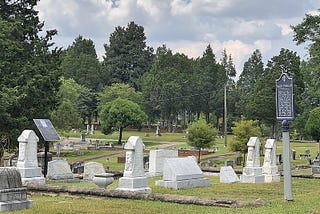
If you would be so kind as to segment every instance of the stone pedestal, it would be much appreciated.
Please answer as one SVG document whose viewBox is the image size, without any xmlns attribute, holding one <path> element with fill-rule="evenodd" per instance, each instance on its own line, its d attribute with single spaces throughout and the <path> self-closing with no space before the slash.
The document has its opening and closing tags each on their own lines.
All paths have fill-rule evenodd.
<svg viewBox="0 0 320 214">
<path fill-rule="evenodd" d="M 18 139 L 19 143 L 19 154 L 18 158 L 17 167 L 21 175 L 22 183 L 38 183 L 43 184 L 45 183 L 45 179 L 42 173 L 41 169 L 38 165 L 37 152 L 37 143 L 39 139 L 33 130 L 24 130 Z"/>
<path fill-rule="evenodd" d="M 103 173 L 101 174 L 95 174 L 93 178 L 93 183 L 94 183 L 98 186 L 103 189 L 106 189 L 108 185 L 112 184 L 114 180 L 113 176 L 115 175 L 112 173 Z"/>
<path fill-rule="evenodd" d="M 137 177 L 133 178 L 123 177 L 119 179 L 119 186 L 117 189 L 117 190 L 130 191 L 139 192 L 150 193 L 152 192 L 151 188 L 148 187 L 148 181 L 147 177 Z"/>
<path fill-rule="evenodd" d="M 244 174 L 240 175 L 240 181 L 244 183 L 264 183 L 264 175 L 262 173 L 262 167 L 246 167 L 244 168 L 243 169 L 243 173 Z"/>
</svg>

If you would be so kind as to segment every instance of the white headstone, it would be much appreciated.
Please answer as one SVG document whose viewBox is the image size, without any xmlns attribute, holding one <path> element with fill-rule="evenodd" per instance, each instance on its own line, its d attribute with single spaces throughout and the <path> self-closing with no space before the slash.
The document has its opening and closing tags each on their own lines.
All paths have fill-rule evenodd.
<svg viewBox="0 0 320 214">
<path fill-rule="evenodd" d="M 178 156 L 178 152 L 177 150 L 167 149 L 160 149 L 156 150 L 150 150 L 149 157 L 149 176 L 159 176 L 163 175 L 163 169 L 164 159 L 167 158 L 177 158 Z"/>
<path fill-rule="evenodd" d="M 265 182 L 269 183 L 272 182 L 280 182 L 280 176 L 277 165 L 276 164 L 276 143 L 275 139 L 267 139 L 267 141 L 265 145 L 265 152 L 264 161 L 262 169 L 263 174 L 265 177 Z"/>
<path fill-rule="evenodd" d="M 262 167 L 260 167 L 260 145 L 261 145 L 260 141 L 258 137 L 250 137 L 250 138 L 247 144 L 248 148 L 246 167 L 243 168 L 243 173 L 240 177 L 240 181 L 244 183 L 263 183 L 264 181 L 264 177 L 262 174 Z"/>
<path fill-rule="evenodd" d="M 22 181 L 24 183 L 39 183 L 44 184 L 45 180 L 42 174 L 41 169 L 38 165 L 37 154 L 37 144 L 39 140 L 39 139 L 33 130 L 24 130 L 18 138 L 19 146 L 19 154 L 18 158 L 17 167 L 21 175 Z"/>
<path fill-rule="evenodd" d="M 186 157 L 184 158 L 166 158 L 164 162 L 163 173 L 163 180 L 156 181 L 156 186 L 162 186 L 177 189 L 183 189 L 204 186 L 210 186 L 210 181 L 208 178 L 204 178 L 201 170 L 199 166 L 198 166 L 194 157 Z"/>
<path fill-rule="evenodd" d="M 124 148 L 126 151 L 126 156 L 125 169 L 123 175 L 123 177 L 119 179 L 119 185 L 117 190 L 130 191 L 140 192 L 151 193 L 151 188 L 148 187 L 148 180 L 144 173 L 143 156 L 144 144 L 139 136 L 131 136 L 128 140 L 124 146 Z"/>
<path fill-rule="evenodd" d="M 240 181 L 234 170 L 231 166 L 223 166 L 225 167 L 221 167 L 220 172 L 220 183 L 233 183 L 238 182 Z"/>
<path fill-rule="evenodd" d="M 72 174 L 70 166 L 67 161 L 63 160 L 54 160 L 49 162 L 48 163 L 48 170 L 47 177 L 48 179 L 57 180 L 63 180 L 74 179 L 73 172 Z"/>
<path fill-rule="evenodd" d="M 246 165 L 248 167 L 260 167 L 260 145 L 261 145 L 260 141 L 258 137 L 250 137 L 250 138 L 247 144 L 248 148 L 247 160 Z"/>
<path fill-rule="evenodd" d="M 89 162 L 84 164 L 84 168 L 83 179 L 85 180 L 92 181 L 95 174 L 101 174 L 105 173 L 105 168 L 104 170 L 103 164 L 95 162 Z"/>
</svg>

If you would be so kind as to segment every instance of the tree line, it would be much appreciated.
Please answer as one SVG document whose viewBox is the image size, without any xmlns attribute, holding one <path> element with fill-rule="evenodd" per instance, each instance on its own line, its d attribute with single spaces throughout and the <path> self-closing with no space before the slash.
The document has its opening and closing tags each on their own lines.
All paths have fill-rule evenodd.
<svg viewBox="0 0 320 214">
<path fill-rule="evenodd" d="M 281 49 L 278 55 L 273 57 L 264 65 L 260 50 L 256 49 L 245 63 L 238 81 L 234 81 L 236 72 L 231 55 L 224 50 L 221 59 L 218 59 L 209 43 L 201 57 L 191 58 L 182 53 L 174 53 L 165 45 L 153 49 L 146 44 L 147 39 L 143 27 L 131 22 L 126 26 L 117 26 L 104 46 L 105 54 L 102 61 L 98 59 L 93 41 L 79 35 L 67 49 L 54 47 L 54 37 L 57 33 L 56 29 L 47 31 L 44 36 L 39 36 L 45 23 L 39 22 L 38 13 L 34 8 L 38 0 L 10 1 L 0 1 L 0 119 L 0 136 L 8 136 L 14 142 L 23 129 L 35 129 L 32 118 L 50 118 L 58 129 L 64 130 L 82 128 L 84 123 L 89 124 L 101 123 L 103 132 L 108 133 L 114 130 L 120 130 L 129 125 L 140 128 L 143 123 L 149 126 L 159 123 L 171 133 L 179 128 L 185 129 L 189 123 L 202 117 L 223 133 L 224 101 L 224 87 L 227 86 L 228 131 L 232 132 L 231 125 L 243 117 L 249 120 L 257 120 L 264 136 L 277 137 L 279 126 L 275 113 L 275 81 L 284 71 L 294 78 L 295 118 L 292 124 L 294 137 L 307 139 L 311 135 L 306 128 L 309 112 L 320 106 L 320 64 L 319 57 L 320 15 L 307 15 L 300 24 L 292 27 L 294 34 L 293 40 L 298 44 L 309 42 L 309 58 L 303 61 L 293 50 Z M 131 112 L 130 116 L 119 119 L 125 112 Z"/>
</svg>

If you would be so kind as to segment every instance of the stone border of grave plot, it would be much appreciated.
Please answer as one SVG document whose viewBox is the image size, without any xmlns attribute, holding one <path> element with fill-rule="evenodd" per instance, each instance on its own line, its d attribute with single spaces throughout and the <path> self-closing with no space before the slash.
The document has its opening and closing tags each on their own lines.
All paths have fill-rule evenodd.
<svg viewBox="0 0 320 214">
<path fill-rule="evenodd" d="M 252 207 L 262 206 L 266 203 L 263 199 L 258 199 L 252 202 L 247 202 L 235 200 L 225 200 L 221 199 L 205 198 L 194 196 L 188 196 L 168 194 L 150 193 L 145 193 L 133 192 L 114 190 L 110 190 L 91 188 L 64 186 L 41 185 L 33 184 L 28 184 L 27 187 L 28 192 L 46 194 L 56 194 L 72 196 L 85 196 L 106 197 L 117 198 L 130 199 L 147 200 L 167 202 L 182 204 L 192 204 L 206 206 L 215 206 L 229 208 Z"/>
</svg>

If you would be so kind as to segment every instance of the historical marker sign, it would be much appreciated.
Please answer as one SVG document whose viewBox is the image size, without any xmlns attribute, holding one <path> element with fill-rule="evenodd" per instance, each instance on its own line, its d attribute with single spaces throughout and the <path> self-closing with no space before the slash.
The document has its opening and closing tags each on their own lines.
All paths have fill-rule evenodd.
<svg viewBox="0 0 320 214">
<path fill-rule="evenodd" d="M 277 115 L 276 115 L 278 120 L 287 120 L 289 121 L 294 119 L 293 97 L 293 79 L 288 77 L 288 75 L 284 73 L 282 73 L 280 77 L 276 82 L 276 108 Z"/>
<path fill-rule="evenodd" d="M 40 132 L 45 141 L 59 141 L 60 139 L 60 138 L 57 133 L 50 120 L 48 119 L 33 119 L 33 120 Z"/>
</svg>

